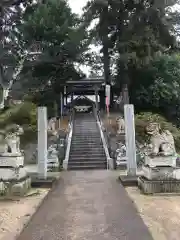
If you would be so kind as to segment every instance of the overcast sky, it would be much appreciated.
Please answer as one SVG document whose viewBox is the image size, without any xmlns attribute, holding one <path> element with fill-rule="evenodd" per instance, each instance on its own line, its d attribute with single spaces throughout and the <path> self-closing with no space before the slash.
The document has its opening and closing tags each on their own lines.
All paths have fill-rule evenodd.
<svg viewBox="0 0 180 240">
<path fill-rule="evenodd" d="M 73 12 L 79 14 L 83 13 L 82 12 L 82 9 L 86 4 L 88 0 L 69 0 L 69 4 L 72 9 Z"/>
</svg>

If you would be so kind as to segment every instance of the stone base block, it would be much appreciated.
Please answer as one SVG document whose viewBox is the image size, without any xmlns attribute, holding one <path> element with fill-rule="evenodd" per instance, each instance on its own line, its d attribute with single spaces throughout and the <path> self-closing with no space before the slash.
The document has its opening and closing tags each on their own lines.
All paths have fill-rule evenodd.
<svg viewBox="0 0 180 240">
<path fill-rule="evenodd" d="M 48 164 L 47 166 L 48 172 L 59 172 L 60 169 L 59 164 Z"/>
<path fill-rule="evenodd" d="M 180 193 L 180 180 L 171 179 L 165 180 L 149 180 L 144 177 L 139 177 L 138 180 L 138 186 L 144 194 L 164 193 Z"/>
<path fill-rule="evenodd" d="M 55 158 L 48 158 L 47 163 L 50 164 L 58 164 L 59 162 L 58 157 L 53 157 Z"/>
<path fill-rule="evenodd" d="M 149 180 L 157 180 L 172 179 L 174 178 L 173 171 L 174 173 L 174 168 L 172 167 L 160 167 L 152 168 L 148 166 L 142 166 L 142 168 L 143 176 Z"/>
<path fill-rule="evenodd" d="M 58 157 L 53 157 L 55 158 L 48 158 L 47 166 L 48 170 L 53 171 L 58 171 L 59 169 L 59 162 Z"/>
<path fill-rule="evenodd" d="M 68 161 L 65 161 L 64 159 L 63 164 L 63 169 L 66 170 L 68 169 Z"/>
<path fill-rule="evenodd" d="M 24 165 L 24 156 L 20 155 L 22 156 L 15 156 L 11 154 L 12 155 L 1 155 L 0 158 L 0 167 L 12 167 L 16 168 Z"/>
<path fill-rule="evenodd" d="M 11 181 L 13 182 L 9 181 L 5 182 L 0 182 L 0 195 L 2 196 L 8 196 L 6 197 L 14 196 L 24 196 L 28 191 L 31 187 L 31 179 L 32 178 L 28 177 L 27 178 L 19 182 Z"/>
<path fill-rule="evenodd" d="M 170 156 L 164 157 L 166 156 L 156 156 L 152 158 L 148 156 L 146 156 L 145 159 L 145 165 L 149 165 L 148 166 L 153 168 L 154 167 L 163 166 L 167 166 L 176 167 L 176 162 L 177 156 Z"/>
<path fill-rule="evenodd" d="M 175 170 L 174 168 L 173 174 L 173 178 L 179 180 L 180 180 L 180 168 L 176 168 Z"/>
<path fill-rule="evenodd" d="M 131 176 L 125 175 L 121 175 L 119 178 L 119 179 L 121 183 L 124 187 L 129 187 L 136 186 L 137 188 L 138 184 L 137 182 L 138 176 Z"/>
<path fill-rule="evenodd" d="M 26 172 L 25 168 L 0 168 L 0 181 L 4 181 L 3 182 L 7 181 L 7 182 L 15 180 L 13 181 L 21 181 L 19 180 L 23 179 L 27 177 L 27 170 Z"/>
</svg>

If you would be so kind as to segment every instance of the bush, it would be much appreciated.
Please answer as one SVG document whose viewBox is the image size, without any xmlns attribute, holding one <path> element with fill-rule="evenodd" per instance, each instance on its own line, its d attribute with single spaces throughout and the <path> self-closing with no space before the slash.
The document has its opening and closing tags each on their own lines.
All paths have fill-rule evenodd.
<svg viewBox="0 0 180 240">
<path fill-rule="evenodd" d="M 158 112 L 163 115 L 167 117 L 169 121 L 173 121 L 175 124 L 179 124 L 180 116 L 180 54 L 174 54 L 170 55 L 166 54 L 162 54 L 164 55 L 156 56 L 147 66 L 143 66 L 142 68 L 133 69 L 131 82 L 129 89 L 130 99 L 131 103 L 134 104 L 136 111 L 151 111 Z"/>
<path fill-rule="evenodd" d="M 7 110 L 3 113 L 0 116 L 0 127 L 3 127 L 13 123 L 21 125 L 25 124 L 36 125 L 36 118 L 37 120 L 36 113 L 36 105 L 33 104 L 29 102 L 26 102 L 19 105 L 16 105 Z"/>
<path fill-rule="evenodd" d="M 168 130 L 173 134 L 175 142 L 177 152 L 180 152 L 180 128 L 178 128 L 172 124 L 173 123 L 167 121 L 163 116 L 149 112 L 143 112 L 139 114 L 136 114 L 135 116 L 135 120 L 136 134 L 136 138 L 139 142 L 143 143 L 148 140 L 148 137 L 146 133 L 145 132 L 145 127 L 146 127 L 148 123 L 155 122 L 159 123 L 163 131 L 164 130 Z"/>
<path fill-rule="evenodd" d="M 0 128 L 3 128 L 11 124 L 17 124 L 22 126 L 24 130 L 24 134 L 22 135 L 21 140 L 22 146 L 23 146 L 30 142 L 34 141 L 37 137 L 37 114 L 36 105 L 30 102 L 25 102 L 19 105 L 16 105 L 7 110 L 1 114 L 0 115 Z"/>
</svg>

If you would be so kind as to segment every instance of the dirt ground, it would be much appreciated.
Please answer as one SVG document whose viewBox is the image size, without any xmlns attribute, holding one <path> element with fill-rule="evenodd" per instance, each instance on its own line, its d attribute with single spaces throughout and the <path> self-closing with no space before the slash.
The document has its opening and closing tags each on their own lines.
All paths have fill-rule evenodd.
<svg viewBox="0 0 180 240">
<path fill-rule="evenodd" d="M 179 196 L 175 195 L 152 195 L 150 196 L 141 194 L 138 188 L 134 187 L 128 187 L 126 189 L 130 197 L 135 204 L 137 208 L 137 209 L 145 223 L 148 227 L 154 239 L 155 240 L 179 240 L 180 238 L 180 194 Z"/>
<path fill-rule="evenodd" d="M 23 228 L 37 208 L 49 191 L 49 189 L 37 189 L 31 191 L 28 196 L 20 199 L 4 200 L 0 200 L 0 240 L 15 240 Z"/>
</svg>

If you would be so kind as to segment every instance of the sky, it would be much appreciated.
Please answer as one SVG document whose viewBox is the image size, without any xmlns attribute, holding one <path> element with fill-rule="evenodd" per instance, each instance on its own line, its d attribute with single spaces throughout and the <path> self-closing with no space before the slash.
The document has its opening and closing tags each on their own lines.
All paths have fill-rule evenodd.
<svg viewBox="0 0 180 240">
<path fill-rule="evenodd" d="M 69 4 L 72 9 L 73 12 L 79 14 L 83 13 L 82 12 L 82 9 L 86 4 L 88 1 L 89 0 L 69 0 Z"/>
</svg>

